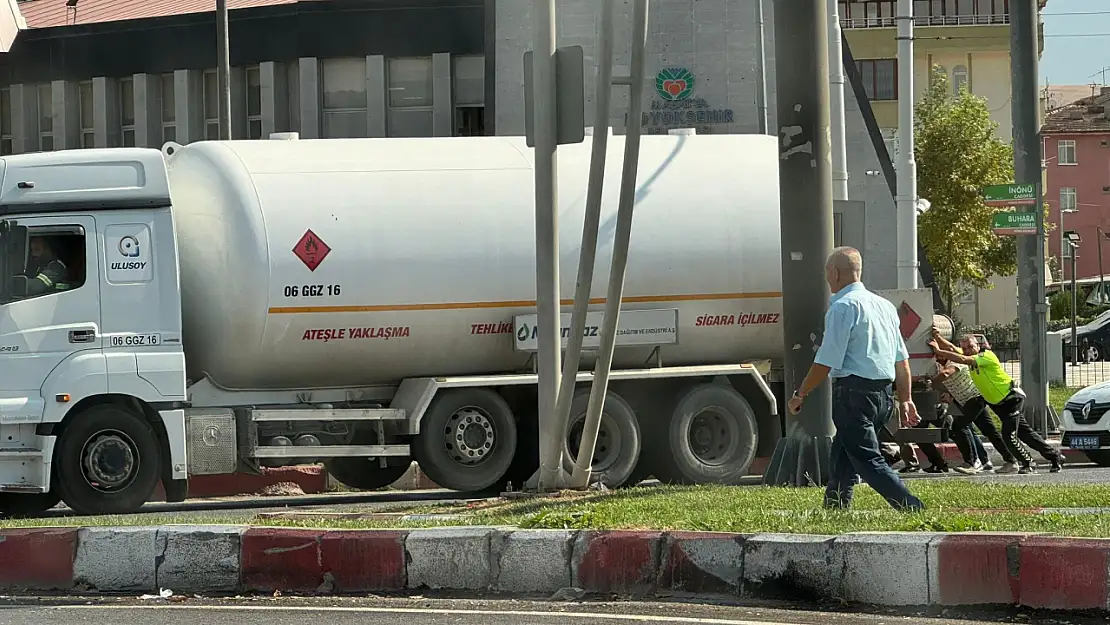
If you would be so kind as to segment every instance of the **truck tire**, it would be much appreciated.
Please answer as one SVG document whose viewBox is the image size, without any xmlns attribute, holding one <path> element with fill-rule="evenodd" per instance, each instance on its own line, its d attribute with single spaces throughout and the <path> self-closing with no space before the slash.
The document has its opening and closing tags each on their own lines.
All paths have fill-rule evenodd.
<svg viewBox="0 0 1110 625">
<path fill-rule="evenodd" d="M 77 415 L 64 429 L 55 448 L 54 458 L 58 489 L 62 500 L 79 515 L 125 514 L 134 512 L 149 500 L 160 479 L 162 464 L 161 450 L 153 427 L 145 418 L 115 404 L 102 404 L 90 408 Z"/>
<path fill-rule="evenodd" d="M 618 394 L 608 390 L 603 405 L 602 416 L 593 459 L 591 481 L 599 481 L 609 488 L 617 488 L 624 485 L 632 476 L 639 460 L 641 449 L 641 433 L 635 413 L 625 400 Z M 567 427 L 567 434 L 564 440 L 564 469 L 569 473 L 573 472 L 587 414 L 590 392 L 589 388 L 576 391 L 571 404 Z"/>
<path fill-rule="evenodd" d="M 1110 467 L 1110 450 L 1103 449 L 1105 450 L 1097 450 L 1085 451 L 1084 453 L 1090 461 L 1101 467 Z"/>
<path fill-rule="evenodd" d="M 0 493 L 0 518 L 7 518 L 11 519 L 40 514 L 55 507 L 61 500 L 56 490 L 46 493 L 33 494 L 15 493 Z"/>
<path fill-rule="evenodd" d="M 413 454 L 426 476 L 436 484 L 446 489 L 467 492 L 483 491 L 498 483 L 508 471 L 514 459 L 517 442 L 517 428 L 513 414 L 508 404 L 499 394 L 485 388 L 464 388 L 449 390 L 437 395 L 422 420 L 420 433 L 414 441 Z"/>
<path fill-rule="evenodd" d="M 655 474 L 663 482 L 687 484 L 736 484 L 745 476 L 756 455 L 758 444 L 758 426 L 754 412 L 742 395 L 730 386 L 715 384 L 702 384 L 691 389 L 678 401 L 671 418 L 668 430 L 668 449 L 657 460 L 659 465 Z"/>
</svg>

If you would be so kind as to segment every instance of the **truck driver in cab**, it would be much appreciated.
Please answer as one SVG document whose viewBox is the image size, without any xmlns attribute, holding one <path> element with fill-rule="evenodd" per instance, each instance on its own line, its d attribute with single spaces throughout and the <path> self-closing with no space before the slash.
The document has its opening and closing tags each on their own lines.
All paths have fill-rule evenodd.
<svg viewBox="0 0 1110 625">
<path fill-rule="evenodd" d="M 67 269 L 65 265 L 58 257 L 48 237 L 44 236 L 32 236 L 29 241 L 29 250 L 30 262 L 26 273 L 27 279 L 26 296 L 38 295 L 49 292 L 66 290 L 70 287 L 66 281 Z"/>
</svg>

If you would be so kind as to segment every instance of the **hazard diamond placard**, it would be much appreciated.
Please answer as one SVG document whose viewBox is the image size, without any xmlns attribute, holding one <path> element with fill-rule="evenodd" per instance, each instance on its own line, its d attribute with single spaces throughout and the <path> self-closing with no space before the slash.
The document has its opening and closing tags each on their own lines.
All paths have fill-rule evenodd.
<svg viewBox="0 0 1110 625">
<path fill-rule="evenodd" d="M 306 266 L 310 271 L 314 271 L 320 265 L 332 249 L 309 228 L 299 240 L 292 251 Z"/>
<path fill-rule="evenodd" d="M 922 321 L 922 317 L 916 313 L 913 309 L 907 302 L 903 301 L 898 310 L 900 321 L 900 332 L 904 340 L 909 340 L 920 325 Z"/>
</svg>

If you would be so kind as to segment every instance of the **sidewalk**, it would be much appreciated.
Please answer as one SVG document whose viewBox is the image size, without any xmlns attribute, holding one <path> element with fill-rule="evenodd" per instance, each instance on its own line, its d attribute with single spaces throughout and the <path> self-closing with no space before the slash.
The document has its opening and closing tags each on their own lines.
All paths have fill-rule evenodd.
<svg viewBox="0 0 1110 625">
<path fill-rule="evenodd" d="M 1029 534 L 864 533 L 829 536 L 638 531 L 572 531 L 469 527 L 420 530 L 344 531 L 228 526 L 168 526 L 125 528 L 40 528 L 0 530 L 0 589 L 28 592 L 59 591 L 70 593 L 156 593 L 163 587 L 176 594 L 297 593 L 327 595 L 339 593 L 400 593 L 422 589 L 541 595 L 573 600 L 588 594 L 646 597 L 682 593 L 812 601 L 839 601 L 882 606 L 952 606 L 1007 605 L 1069 610 L 1107 610 L 1110 606 L 1110 540 L 1061 538 Z"/>
</svg>

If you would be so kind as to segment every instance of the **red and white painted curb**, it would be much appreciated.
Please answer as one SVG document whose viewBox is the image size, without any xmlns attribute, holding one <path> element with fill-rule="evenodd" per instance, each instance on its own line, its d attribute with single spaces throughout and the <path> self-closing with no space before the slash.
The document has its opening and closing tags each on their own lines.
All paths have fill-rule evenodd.
<svg viewBox="0 0 1110 625">
<path fill-rule="evenodd" d="M 168 588 L 177 593 L 273 592 L 323 594 L 441 589 L 516 593 L 555 593 L 569 587 L 592 593 L 644 596 L 670 593 L 731 594 L 749 598 L 839 600 L 885 606 L 950 606 L 1007 605 L 1070 610 L 1110 610 L 1110 540 L 1061 538 L 1032 534 L 863 533 L 829 536 L 631 531 L 571 531 L 465 527 L 418 530 L 317 530 L 231 526 L 164 526 L 124 528 L 37 528 L 0 530 L 0 589 L 27 592 L 44 591 L 142 593 Z"/>
</svg>

